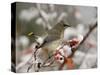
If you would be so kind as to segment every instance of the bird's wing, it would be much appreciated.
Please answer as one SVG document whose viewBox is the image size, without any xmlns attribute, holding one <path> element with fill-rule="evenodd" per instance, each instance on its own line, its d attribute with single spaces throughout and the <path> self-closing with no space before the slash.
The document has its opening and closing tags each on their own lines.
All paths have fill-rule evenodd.
<svg viewBox="0 0 100 75">
<path fill-rule="evenodd" d="M 58 39 L 61 37 L 59 36 L 55 34 L 56 35 L 49 35 L 43 40 L 48 43 Z"/>
<path fill-rule="evenodd" d="M 60 39 L 60 37 L 56 31 L 53 31 L 49 33 L 48 34 L 44 39 L 44 41 L 39 48 L 44 46 L 56 40 Z"/>
</svg>

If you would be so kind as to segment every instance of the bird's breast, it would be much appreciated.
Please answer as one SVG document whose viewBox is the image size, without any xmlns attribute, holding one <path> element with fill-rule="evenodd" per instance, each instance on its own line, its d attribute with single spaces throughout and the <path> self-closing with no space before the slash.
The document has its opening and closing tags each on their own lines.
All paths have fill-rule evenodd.
<svg viewBox="0 0 100 75">
<path fill-rule="evenodd" d="M 61 41 L 59 40 L 55 40 L 57 41 L 52 41 L 52 42 L 47 44 L 42 48 L 45 48 L 49 50 L 50 51 L 55 51 L 56 49 L 59 45 Z"/>
</svg>

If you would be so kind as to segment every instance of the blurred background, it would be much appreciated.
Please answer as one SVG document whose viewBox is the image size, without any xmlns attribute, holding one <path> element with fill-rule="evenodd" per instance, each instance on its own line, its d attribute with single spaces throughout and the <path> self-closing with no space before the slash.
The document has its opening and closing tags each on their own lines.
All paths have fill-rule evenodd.
<svg viewBox="0 0 100 75">
<path fill-rule="evenodd" d="M 22 67 L 21 66 L 31 57 L 32 53 L 32 49 L 28 48 L 35 42 L 35 38 L 32 36 L 28 36 L 29 33 L 32 32 L 39 36 L 42 36 L 46 34 L 46 30 L 52 29 L 53 26 L 57 23 L 62 20 L 66 23 L 67 23 L 73 27 L 67 29 L 66 28 L 64 33 L 65 37 L 64 38 L 70 39 L 70 37 L 78 36 L 78 34 L 85 36 L 89 29 L 89 25 L 90 25 L 94 24 L 97 19 L 97 9 L 96 7 L 88 6 L 82 6 L 64 5 L 49 4 L 45 4 L 27 3 L 20 3 L 20 2 L 16 4 L 16 39 L 16 62 L 17 72 L 27 72 L 27 67 L 30 65 L 28 64 Z M 97 28 L 96 28 L 85 41 L 84 43 L 79 50 L 77 50 L 73 58 L 75 65 L 75 69 L 83 69 L 96 68 L 97 66 Z M 42 71 L 48 71 L 57 70 L 58 66 L 54 66 L 52 67 L 47 67 L 40 70 Z M 33 69 L 32 67 L 31 72 L 34 72 L 34 68 Z M 46 58 L 45 56 L 42 52 L 42 56 L 43 54 L 45 59 Z"/>
</svg>

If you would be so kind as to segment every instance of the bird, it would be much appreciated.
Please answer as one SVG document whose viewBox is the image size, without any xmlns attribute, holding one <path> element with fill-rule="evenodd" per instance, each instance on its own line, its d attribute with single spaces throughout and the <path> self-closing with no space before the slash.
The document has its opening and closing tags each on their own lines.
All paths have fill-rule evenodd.
<svg viewBox="0 0 100 75">
<path fill-rule="evenodd" d="M 56 49 L 59 45 L 61 42 L 62 41 L 65 28 L 71 27 L 71 25 L 67 24 L 66 25 L 62 19 L 61 21 L 55 24 L 52 28 L 53 29 L 51 29 L 47 31 L 46 30 L 47 34 L 46 35 L 40 36 L 39 36 L 32 32 L 28 34 L 30 36 L 31 35 L 35 36 L 37 45 L 36 46 L 36 51 L 40 48 L 42 48 L 42 51 L 48 52 L 45 54 L 48 54 L 53 51 L 56 50 Z"/>
<path fill-rule="evenodd" d="M 61 42 L 62 41 L 65 28 L 67 28 L 71 26 L 69 24 L 65 24 L 64 21 L 61 21 L 59 22 L 52 27 L 52 29 L 51 29 L 47 31 L 46 30 L 47 34 L 46 35 L 40 36 L 36 35 L 32 32 L 27 35 L 31 36 L 31 35 L 35 36 L 37 45 L 36 44 L 36 49 L 34 53 L 36 58 L 40 58 L 41 60 L 43 61 L 39 61 L 37 62 L 42 63 L 44 62 L 41 62 L 44 61 L 50 56 L 50 52 L 51 54 L 55 49 L 56 51 L 56 49 L 59 45 Z M 36 55 L 37 52 L 39 55 Z"/>
<path fill-rule="evenodd" d="M 62 41 L 65 28 L 67 28 L 71 26 L 69 24 L 65 24 L 64 21 L 61 20 L 61 21 L 56 24 L 52 27 L 53 28 L 47 31 L 47 35 L 42 38 L 44 39 L 41 39 L 42 43 L 40 42 L 39 44 L 39 41 L 37 42 L 38 44 L 37 49 L 42 48 L 43 50 L 47 50 L 48 52 L 48 50 L 52 51 L 56 49 L 59 45 L 61 42 Z M 41 40 L 40 39 L 40 36 L 39 38 L 36 40 Z"/>
</svg>

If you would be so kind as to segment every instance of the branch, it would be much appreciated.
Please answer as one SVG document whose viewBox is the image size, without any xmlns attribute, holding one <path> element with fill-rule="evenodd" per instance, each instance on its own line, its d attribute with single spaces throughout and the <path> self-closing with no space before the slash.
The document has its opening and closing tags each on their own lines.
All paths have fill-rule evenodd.
<svg viewBox="0 0 100 75">
<path fill-rule="evenodd" d="M 89 30 L 86 35 L 85 35 L 83 39 L 77 47 L 72 49 L 72 54 L 67 58 L 71 58 L 75 55 L 74 54 L 81 46 L 89 36 L 92 32 L 97 26 L 97 21 L 95 24 L 91 26 L 91 24 Z M 66 57 L 64 57 L 65 59 L 64 58 L 64 63 L 60 65 L 62 66 L 59 67 L 59 70 L 62 69 L 63 65 L 64 66 L 66 59 Z"/>
<path fill-rule="evenodd" d="M 55 54 L 52 55 L 46 59 L 43 63 L 38 69 L 38 71 L 43 67 L 47 67 L 52 65 L 54 62 L 54 60 L 52 61 L 47 65 L 45 65 L 49 59 L 50 60 L 54 55 Z"/>
<path fill-rule="evenodd" d="M 86 35 L 85 35 L 83 39 L 77 47 L 72 49 L 72 54 L 67 58 L 69 58 L 73 57 L 74 53 L 78 50 L 88 37 L 97 26 L 97 21 L 95 24 L 91 26 L 91 24 L 89 30 Z M 55 55 L 53 53 L 51 56 L 47 58 L 48 59 L 44 61 L 44 62 L 38 70 L 39 72 L 39 69 L 43 67 L 47 67 L 53 64 L 54 60 L 51 62 L 49 63 L 51 64 L 49 64 L 45 66 L 44 66 L 47 62 L 49 60 Z M 36 49 L 34 53 L 33 52 L 35 60 L 36 60 L 36 53 L 37 51 L 40 47 Z M 60 47 L 61 48 L 65 45 L 67 44 L 65 44 Z M 31 66 L 29 66 L 28 69 L 29 70 Z M 33 54 L 32 56 L 30 59 L 33 57 Z"/>
<path fill-rule="evenodd" d="M 76 51 L 77 50 L 78 50 L 85 41 L 89 36 L 92 32 L 97 26 L 97 21 L 95 24 L 91 26 L 91 24 L 89 30 L 86 35 L 85 35 L 83 39 L 77 47 L 72 49 L 72 54 L 68 57 L 73 57 L 73 56 Z"/>
<path fill-rule="evenodd" d="M 33 56 L 34 57 L 34 61 L 36 61 L 36 53 L 38 49 L 36 48 L 34 52 L 31 53 L 33 53 L 30 59 L 29 59 L 27 63 L 32 60 Z M 27 70 L 28 73 L 29 71 L 32 67 L 34 63 L 30 64 Z"/>
</svg>

